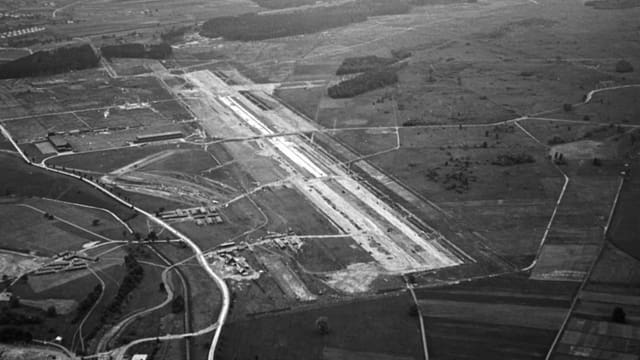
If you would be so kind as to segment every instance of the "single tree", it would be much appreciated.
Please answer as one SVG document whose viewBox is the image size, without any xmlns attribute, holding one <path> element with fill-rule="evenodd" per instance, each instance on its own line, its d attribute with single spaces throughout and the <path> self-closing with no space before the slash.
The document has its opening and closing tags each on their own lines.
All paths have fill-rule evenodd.
<svg viewBox="0 0 640 360">
<path fill-rule="evenodd" d="M 185 304 L 184 301 L 183 297 L 180 295 L 179 295 L 173 300 L 172 305 L 172 312 L 175 313 L 179 313 L 184 311 Z"/>
<path fill-rule="evenodd" d="M 9 300 L 9 307 L 13 308 L 17 308 L 20 307 L 20 302 L 18 297 L 12 294 Z"/>
<path fill-rule="evenodd" d="M 317 318 L 315 323 L 318 330 L 321 335 L 325 335 L 329 333 L 329 328 L 328 319 L 326 316 L 322 316 Z"/>
<path fill-rule="evenodd" d="M 408 274 L 407 277 L 407 282 L 410 284 L 414 284 L 416 283 L 416 279 L 414 275 L 412 274 Z"/>
<path fill-rule="evenodd" d="M 624 310 L 620 307 L 615 307 L 612 313 L 611 321 L 612 320 L 613 322 L 625 324 L 626 322 L 626 314 Z"/>
<path fill-rule="evenodd" d="M 53 306 L 48 307 L 46 312 L 48 317 L 56 317 L 57 315 L 57 311 L 55 307 L 55 306 L 51 305 Z"/>
<path fill-rule="evenodd" d="M 93 219 L 92 222 L 92 226 L 94 226 L 94 227 L 99 225 L 100 224 L 100 220 L 98 219 Z"/>
<path fill-rule="evenodd" d="M 411 317 L 417 317 L 419 314 L 418 309 L 416 304 L 410 304 L 409 308 L 408 313 Z"/>
<path fill-rule="evenodd" d="M 156 232 L 152 230 L 152 231 L 149 232 L 147 236 L 147 239 L 151 241 L 155 241 L 158 240 L 158 237 Z"/>
<path fill-rule="evenodd" d="M 616 63 L 615 68 L 616 72 L 621 73 L 633 72 L 634 70 L 633 66 L 628 61 L 624 60 L 621 60 Z"/>
</svg>

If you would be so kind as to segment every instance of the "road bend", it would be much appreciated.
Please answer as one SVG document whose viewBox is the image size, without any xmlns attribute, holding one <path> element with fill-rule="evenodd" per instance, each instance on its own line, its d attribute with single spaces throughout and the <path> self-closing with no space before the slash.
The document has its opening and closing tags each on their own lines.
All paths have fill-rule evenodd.
<svg viewBox="0 0 640 360">
<path fill-rule="evenodd" d="M 125 350 L 122 354 L 123 355 L 129 347 L 140 343 L 157 340 L 168 340 L 181 339 L 205 334 L 215 330 L 214 334 L 208 355 L 208 360 L 214 360 L 215 352 L 221 333 L 223 326 L 226 321 L 230 306 L 230 292 L 228 287 L 224 280 L 214 272 L 208 263 L 202 251 L 195 242 L 174 228 L 151 213 L 132 204 L 120 198 L 101 185 L 78 175 L 57 169 L 50 168 L 45 165 L 30 160 L 18 145 L 4 126 L 0 125 L 0 131 L 11 144 L 26 163 L 47 171 L 71 177 L 86 183 L 122 204 L 144 215 L 155 223 L 161 226 L 190 247 L 194 253 L 194 256 L 200 265 L 216 284 L 221 291 L 222 299 L 222 306 L 217 321 L 208 327 L 192 333 L 170 335 L 136 340 L 124 346 Z"/>
</svg>

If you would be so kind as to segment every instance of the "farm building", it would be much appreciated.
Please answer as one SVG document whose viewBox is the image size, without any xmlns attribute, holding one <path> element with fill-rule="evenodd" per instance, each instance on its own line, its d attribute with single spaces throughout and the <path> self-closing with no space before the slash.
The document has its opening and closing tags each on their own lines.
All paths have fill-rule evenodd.
<svg viewBox="0 0 640 360">
<path fill-rule="evenodd" d="M 71 146 L 68 141 L 61 136 L 59 135 L 51 135 L 47 136 L 48 140 L 58 152 L 68 151 L 72 151 L 73 150 Z"/>
<path fill-rule="evenodd" d="M 140 143 L 158 141 L 176 139 L 184 137 L 181 131 L 175 131 L 173 132 L 169 132 L 153 134 L 141 135 L 136 136 L 135 143 Z"/>
</svg>

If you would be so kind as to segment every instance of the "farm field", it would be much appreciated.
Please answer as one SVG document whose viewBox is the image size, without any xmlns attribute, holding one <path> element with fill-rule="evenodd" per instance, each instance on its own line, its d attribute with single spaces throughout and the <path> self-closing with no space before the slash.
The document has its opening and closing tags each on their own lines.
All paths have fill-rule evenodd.
<svg viewBox="0 0 640 360">
<path fill-rule="evenodd" d="M 29 252 L 43 256 L 51 256 L 66 250 L 80 250 L 85 243 L 103 240 L 91 234 L 58 221 L 45 219 L 40 211 L 21 204 L 0 206 L 0 213 L 2 213 L 2 220 L 0 224 L 6 232 L 7 236 L 1 245 L 5 248 L 16 251 Z"/>
<path fill-rule="evenodd" d="M 104 208 L 114 212 L 117 216 L 126 221 L 131 219 L 133 213 L 127 208 L 89 186 L 65 176 L 51 173 L 38 169 L 29 166 L 16 156 L 0 152 L 0 169 L 2 169 L 2 182 L 0 186 L 0 193 L 7 195 L 13 195 L 29 197 L 34 196 L 43 197 Z"/>
<path fill-rule="evenodd" d="M 417 290 L 418 303 L 424 318 L 430 355 L 438 359 L 470 359 L 480 357 L 524 359 L 532 359 L 544 357 L 569 308 L 576 286 L 568 286 L 562 282 L 544 282 L 526 279 L 526 275 L 509 275 L 489 279 L 472 281 L 457 285 Z"/>
<path fill-rule="evenodd" d="M 64 155 L 52 158 L 47 160 L 47 164 L 72 169 L 77 169 L 89 172 L 106 173 L 113 171 L 138 160 L 165 150 L 178 149 L 186 147 L 186 144 L 163 144 L 161 145 L 149 144 L 144 146 L 128 147 L 81 153 Z"/>
<path fill-rule="evenodd" d="M 327 353 L 341 353 L 345 356 L 355 356 L 359 353 L 366 353 L 373 358 L 377 356 L 384 358 L 417 359 L 421 358 L 420 338 L 417 319 L 408 315 L 408 309 L 411 299 L 408 293 L 401 293 L 396 295 L 375 299 L 328 306 L 321 308 L 302 309 L 298 311 L 275 314 L 230 323 L 223 334 L 226 345 L 223 351 L 224 357 L 252 357 L 258 354 L 267 357 L 276 357 L 284 359 L 313 358 L 320 358 Z M 329 335 L 321 336 L 315 328 L 315 321 L 320 316 L 327 317 L 329 325 Z"/>
<path fill-rule="evenodd" d="M 640 265 L 633 248 L 626 239 L 633 232 L 627 224 L 634 223 L 634 214 L 624 207 L 632 202 L 637 184 L 636 175 L 627 178 L 621 189 L 618 207 L 614 210 L 606 242 L 602 247 L 597 258 L 593 262 L 584 287 L 578 294 L 575 305 L 558 341 L 552 348 L 552 358 L 559 359 L 569 356 L 575 356 L 580 353 L 588 354 L 589 359 L 605 354 L 612 357 L 636 357 L 635 350 L 640 344 L 634 334 L 640 331 L 640 325 L 637 320 L 638 313 L 637 302 L 640 294 L 637 290 L 637 273 Z M 620 308 L 623 314 L 621 318 L 615 315 L 615 308 Z"/>
<path fill-rule="evenodd" d="M 623 186 L 620 196 L 620 201 L 616 211 L 619 215 L 614 217 L 611 224 L 611 242 L 621 250 L 636 259 L 640 259 L 640 248 L 637 241 L 634 237 L 638 232 L 638 222 L 634 220 L 632 216 L 624 216 L 624 214 L 631 214 L 636 213 L 636 208 L 640 194 L 639 191 L 639 182 L 638 177 L 634 174 L 631 178 L 627 180 Z"/>
</svg>

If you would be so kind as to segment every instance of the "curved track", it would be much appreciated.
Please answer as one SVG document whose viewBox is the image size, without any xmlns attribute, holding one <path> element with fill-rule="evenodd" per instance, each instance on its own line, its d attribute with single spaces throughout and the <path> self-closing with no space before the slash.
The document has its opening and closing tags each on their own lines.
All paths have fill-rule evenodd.
<svg viewBox="0 0 640 360">
<path fill-rule="evenodd" d="M 213 360 L 217 344 L 219 340 L 222 328 L 227 318 L 230 306 L 230 293 L 228 287 L 223 279 L 214 272 L 209 265 L 202 251 L 195 242 L 169 225 L 169 224 L 156 217 L 151 213 L 140 208 L 120 198 L 104 187 L 92 181 L 77 175 L 60 170 L 50 168 L 42 164 L 31 161 L 24 153 L 4 126 L 0 125 L 0 132 L 10 141 L 12 145 L 27 164 L 52 172 L 71 177 L 86 183 L 122 204 L 142 214 L 171 233 L 190 247 L 193 251 L 198 262 L 220 289 L 223 301 L 220 313 L 216 322 L 204 329 L 191 333 L 171 335 L 167 335 L 159 337 L 140 339 L 134 341 L 124 346 L 123 351 L 116 358 L 121 357 L 130 346 L 149 341 L 178 339 L 205 334 L 215 329 L 215 333 L 208 354 L 208 360 Z"/>
</svg>

